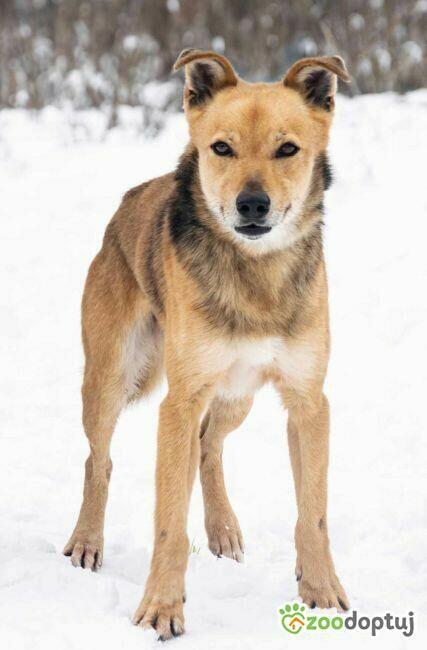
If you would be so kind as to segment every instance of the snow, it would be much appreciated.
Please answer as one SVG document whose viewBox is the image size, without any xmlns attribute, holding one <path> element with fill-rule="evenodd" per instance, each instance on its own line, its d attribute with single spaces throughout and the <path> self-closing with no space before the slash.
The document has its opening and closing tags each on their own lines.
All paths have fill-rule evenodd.
<svg viewBox="0 0 427 650">
<path fill-rule="evenodd" d="M 337 179 L 327 196 L 326 248 L 330 285 L 332 354 L 327 384 L 332 416 L 329 513 L 330 535 L 338 574 L 358 615 L 415 614 L 415 634 L 407 640 L 400 632 L 381 630 L 373 641 L 368 632 L 303 632 L 296 641 L 281 628 L 277 609 L 297 597 L 293 530 L 297 514 L 285 438 L 285 417 L 272 390 L 263 388 L 246 423 L 227 439 L 224 457 L 228 492 L 241 524 L 247 548 L 244 565 L 214 558 L 206 548 L 200 487 L 196 484 L 187 531 L 196 551 L 190 555 L 187 579 L 186 636 L 172 642 L 184 650 L 217 648 L 274 649 L 312 644 L 357 647 L 364 643 L 387 648 L 425 647 L 424 615 L 427 606 L 426 509 L 424 482 L 426 460 L 425 399 L 427 388 L 425 321 L 427 316 L 426 285 L 427 195 L 425 189 L 425 152 L 427 144 L 427 90 L 401 97 L 391 94 L 340 99 L 330 148 Z M 136 113 L 107 135 L 99 113 L 70 114 L 47 108 L 37 116 L 22 110 L 0 112 L 1 263 L 0 326 L 0 423 L 0 641 L 8 650 L 38 648 L 75 650 L 96 643 L 105 648 L 157 648 L 155 632 L 134 628 L 129 621 L 142 595 L 151 555 L 157 408 L 163 391 L 123 413 L 111 449 L 114 465 L 107 516 L 104 567 L 96 574 L 73 568 L 61 551 L 73 528 L 80 503 L 87 446 L 80 420 L 80 386 L 83 361 L 80 341 L 79 304 L 87 266 L 99 248 L 104 228 L 126 189 L 172 168 L 188 137 L 182 115 L 173 115 L 157 138 L 149 141 L 135 131 Z"/>
</svg>

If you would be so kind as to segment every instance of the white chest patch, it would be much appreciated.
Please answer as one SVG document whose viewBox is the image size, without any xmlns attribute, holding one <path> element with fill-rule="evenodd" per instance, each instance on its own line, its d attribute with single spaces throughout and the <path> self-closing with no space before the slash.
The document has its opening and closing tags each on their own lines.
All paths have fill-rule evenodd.
<svg viewBox="0 0 427 650">
<path fill-rule="evenodd" d="M 218 394 L 224 399 L 231 400 L 253 395 L 263 383 L 266 371 L 270 370 L 283 376 L 284 380 L 291 385 L 297 386 L 312 376 L 316 366 L 316 355 L 314 349 L 305 343 L 288 344 L 280 338 L 270 338 L 259 341 L 243 341 L 230 345 L 229 352 L 231 359 L 231 363 L 225 377 L 218 386 Z"/>
</svg>

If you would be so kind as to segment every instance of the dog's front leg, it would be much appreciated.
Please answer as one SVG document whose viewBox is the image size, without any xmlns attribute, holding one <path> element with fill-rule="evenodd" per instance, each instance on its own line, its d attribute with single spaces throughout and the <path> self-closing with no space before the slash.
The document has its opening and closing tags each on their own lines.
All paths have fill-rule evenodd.
<svg viewBox="0 0 427 650">
<path fill-rule="evenodd" d="M 295 537 L 297 552 L 297 580 L 299 580 L 299 594 L 305 603 L 312 607 L 317 606 L 324 608 L 333 607 L 340 609 L 348 609 L 349 605 L 345 592 L 337 578 L 329 548 L 327 528 L 327 482 L 329 423 L 329 410 L 327 398 L 321 394 L 293 400 L 289 407 L 288 431 L 290 450 L 296 490 L 298 509 L 298 521 L 296 526 Z"/>
<path fill-rule="evenodd" d="M 183 603 L 184 597 L 184 578 L 188 558 L 189 544 L 186 532 L 187 511 L 194 475 L 191 464 L 195 462 L 192 447 L 199 444 L 198 439 L 201 415 L 207 399 L 207 390 L 203 388 L 191 393 L 183 385 L 171 389 L 160 408 L 156 478 L 155 538 L 150 574 L 146 584 L 145 594 L 134 617 L 134 623 L 145 627 L 154 626 L 162 641 L 184 633 Z"/>
</svg>

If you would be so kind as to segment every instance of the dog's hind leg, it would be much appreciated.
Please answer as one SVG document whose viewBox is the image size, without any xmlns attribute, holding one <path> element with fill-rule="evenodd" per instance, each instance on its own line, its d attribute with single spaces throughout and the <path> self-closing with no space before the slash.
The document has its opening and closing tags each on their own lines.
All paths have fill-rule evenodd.
<svg viewBox="0 0 427 650">
<path fill-rule="evenodd" d="M 94 261 L 89 272 L 84 294 L 82 309 L 83 338 L 86 360 L 82 391 L 83 405 L 83 423 L 90 447 L 90 454 L 86 462 L 83 501 L 77 523 L 71 537 L 64 550 L 64 554 L 70 556 L 73 565 L 95 570 L 102 564 L 104 518 L 112 465 L 110 457 L 110 443 L 117 419 L 122 409 L 132 396 L 135 386 L 140 389 L 141 374 L 136 371 L 138 361 L 147 382 L 150 383 L 149 365 L 139 356 L 139 361 L 135 359 L 135 351 L 140 353 L 146 347 L 149 361 L 153 366 L 153 337 L 151 316 L 144 314 L 145 299 L 117 250 L 112 246 L 105 246 Z M 148 339 L 145 343 L 139 340 L 145 333 Z M 135 331 L 139 331 L 137 344 L 135 340 Z"/>
<path fill-rule="evenodd" d="M 99 568 L 102 562 L 104 517 L 108 493 L 108 486 L 112 469 L 112 464 L 109 453 L 111 440 L 117 419 L 124 402 L 124 388 L 118 368 L 111 362 L 107 362 L 102 369 L 87 361 L 82 393 L 83 397 L 83 419 L 85 431 L 90 445 L 90 454 L 85 463 L 85 472 L 83 501 L 77 523 L 70 539 L 64 550 L 64 554 L 71 556 L 71 561 L 74 566 L 95 569 Z"/>
<path fill-rule="evenodd" d="M 210 551 L 217 556 L 225 556 L 240 562 L 243 561 L 244 545 L 240 527 L 229 501 L 225 486 L 222 462 L 223 443 L 226 436 L 243 422 L 249 412 L 253 401 L 252 397 L 247 397 L 231 401 L 224 400 L 217 397 L 213 401 L 202 423 L 201 430 L 201 453 L 200 472 L 205 510 L 205 523 Z"/>
</svg>

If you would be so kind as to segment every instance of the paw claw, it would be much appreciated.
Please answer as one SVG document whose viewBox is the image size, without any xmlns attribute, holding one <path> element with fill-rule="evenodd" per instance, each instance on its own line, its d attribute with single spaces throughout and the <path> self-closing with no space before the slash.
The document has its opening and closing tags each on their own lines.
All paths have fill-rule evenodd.
<svg viewBox="0 0 427 650">
<path fill-rule="evenodd" d="M 338 598 L 338 602 L 340 607 L 342 611 L 348 611 L 349 607 L 349 604 L 345 602 L 340 598 Z"/>
</svg>

